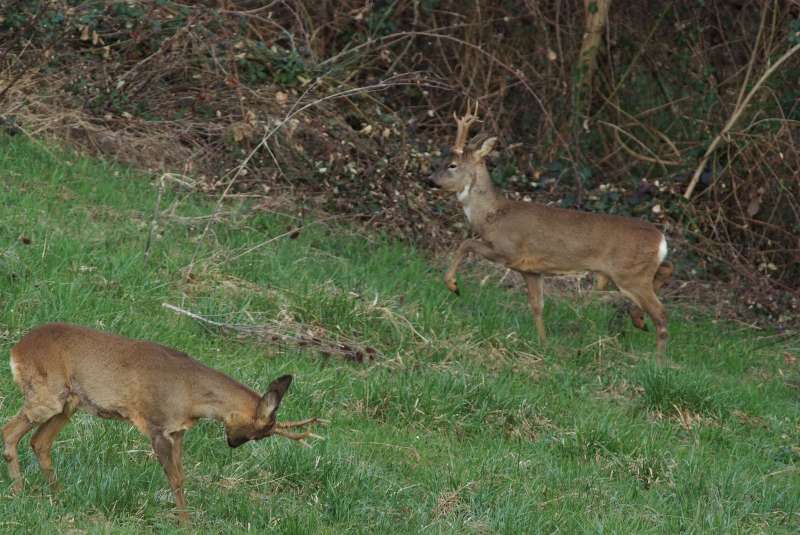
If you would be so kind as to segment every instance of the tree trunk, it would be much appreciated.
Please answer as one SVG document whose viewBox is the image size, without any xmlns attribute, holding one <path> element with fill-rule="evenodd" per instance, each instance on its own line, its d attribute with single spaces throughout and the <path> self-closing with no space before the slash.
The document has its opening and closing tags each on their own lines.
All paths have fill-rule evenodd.
<svg viewBox="0 0 800 535">
<path fill-rule="evenodd" d="M 584 180 L 587 168 L 583 161 L 582 138 L 583 131 L 588 127 L 587 121 L 590 114 L 592 95 L 592 82 L 597 63 L 597 58 L 602 42 L 603 33 L 606 26 L 611 0 L 584 0 L 585 16 L 585 30 L 583 36 L 581 48 L 573 72 L 573 115 L 574 166 L 576 193 L 576 204 L 580 208 L 583 198 Z"/>
<path fill-rule="evenodd" d="M 584 0 L 585 14 L 585 30 L 576 68 L 576 87 L 579 96 L 583 96 L 581 104 L 585 107 L 578 112 L 587 115 L 591 92 L 592 81 L 597 62 L 597 57 L 602 41 L 603 32 L 606 26 L 611 0 Z"/>
</svg>

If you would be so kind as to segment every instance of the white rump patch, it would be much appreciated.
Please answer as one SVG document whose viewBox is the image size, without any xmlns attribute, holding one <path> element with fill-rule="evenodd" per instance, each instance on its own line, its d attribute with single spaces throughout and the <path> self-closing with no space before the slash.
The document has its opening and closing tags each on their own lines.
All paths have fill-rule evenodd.
<svg viewBox="0 0 800 535">
<path fill-rule="evenodd" d="M 19 372 L 18 371 L 17 365 L 13 358 L 11 358 L 10 360 L 9 358 L 9 363 L 12 376 L 14 380 L 14 381 L 18 383 Z"/>
<path fill-rule="evenodd" d="M 659 263 L 664 261 L 667 255 L 668 251 L 667 243 L 665 238 L 662 234 L 662 236 L 658 251 L 658 257 Z"/>
</svg>

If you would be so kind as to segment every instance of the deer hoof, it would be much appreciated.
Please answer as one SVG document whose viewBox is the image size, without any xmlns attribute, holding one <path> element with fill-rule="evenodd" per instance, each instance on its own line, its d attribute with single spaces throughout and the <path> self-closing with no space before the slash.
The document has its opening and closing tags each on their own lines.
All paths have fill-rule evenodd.
<svg viewBox="0 0 800 535">
<path fill-rule="evenodd" d="M 192 524 L 191 523 L 190 517 L 187 511 L 181 510 L 182 511 L 178 511 L 179 523 L 182 527 L 188 527 Z"/>
<path fill-rule="evenodd" d="M 452 292 L 457 295 L 461 295 L 456 281 L 454 280 L 446 280 L 445 282 L 448 289 Z"/>
<path fill-rule="evenodd" d="M 641 309 L 631 309 L 630 312 L 630 316 L 633 326 L 638 329 L 646 332 L 649 330 L 645 322 L 644 315 Z"/>
</svg>

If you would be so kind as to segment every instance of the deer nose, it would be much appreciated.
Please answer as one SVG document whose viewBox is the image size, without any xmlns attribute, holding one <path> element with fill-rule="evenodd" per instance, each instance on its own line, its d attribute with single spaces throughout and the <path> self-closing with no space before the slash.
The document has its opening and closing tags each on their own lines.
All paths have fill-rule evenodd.
<svg viewBox="0 0 800 535">
<path fill-rule="evenodd" d="M 433 188 L 438 189 L 440 186 L 434 181 L 433 176 L 427 176 L 423 181 L 426 186 Z"/>
</svg>

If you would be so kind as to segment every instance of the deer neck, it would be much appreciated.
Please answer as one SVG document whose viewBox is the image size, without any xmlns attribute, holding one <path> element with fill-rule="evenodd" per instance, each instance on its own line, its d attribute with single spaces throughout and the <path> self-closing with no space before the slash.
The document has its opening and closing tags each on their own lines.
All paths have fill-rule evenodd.
<svg viewBox="0 0 800 535">
<path fill-rule="evenodd" d="M 478 231 L 483 227 L 489 216 L 497 210 L 502 200 L 495 190 L 487 169 L 484 165 L 477 168 L 474 173 L 472 179 L 464 189 L 457 193 L 457 198 L 461 203 L 465 214 L 471 226 Z"/>
<path fill-rule="evenodd" d="M 261 396 L 250 388 L 219 372 L 209 368 L 204 377 L 197 379 L 193 388 L 194 400 L 192 417 L 214 419 L 227 424 L 237 421 L 250 420 L 254 419 Z"/>
</svg>

